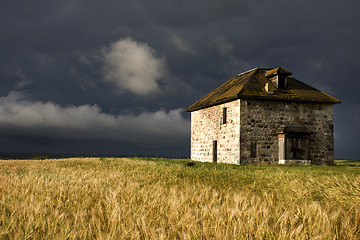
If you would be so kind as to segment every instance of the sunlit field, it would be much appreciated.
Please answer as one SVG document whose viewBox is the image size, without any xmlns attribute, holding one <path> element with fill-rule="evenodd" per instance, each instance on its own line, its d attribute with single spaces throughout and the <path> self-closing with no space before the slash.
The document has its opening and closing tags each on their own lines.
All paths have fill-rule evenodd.
<svg viewBox="0 0 360 240">
<path fill-rule="evenodd" d="M 358 162 L 343 161 L 334 166 L 300 166 L 254 165 L 239 166 L 207 163 L 196 163 L 192 168 L 184 165 L 190 160 L 179 160 L 140 158 L 115 159 L 111 158 L 76 158 L 55 160 L 0 160 L 0 239 L 360 239 L 360 166 Z"/>
</svg>

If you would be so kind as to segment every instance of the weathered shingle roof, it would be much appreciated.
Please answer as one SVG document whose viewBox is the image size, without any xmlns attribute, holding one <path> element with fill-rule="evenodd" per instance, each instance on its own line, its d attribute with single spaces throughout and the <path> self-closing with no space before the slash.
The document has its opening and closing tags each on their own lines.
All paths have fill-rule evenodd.
<svg viewBox="0 0 360 240">
<path fill-rule="evenodd" d="M 273 84 L 266 76 L 271 76 L 278 71 L 286 75 L 290 75 L 292 72 L 280 67 L 275 69 L 265 68 L 256 68 L 235 76 L 196 102 L 186 109 L 189 112 L 235 100 L 235 99 L 252 98 L 272 100 L 276 100 L 297 101 L 306 102 L 327 103 L 331 104 L 340 103 L 340 100 L 333 97 L 302 82 L 291 77 L 287 77 L 287 85 L 286 89 L 277 89 Z M 270 84 L 276 89 L 272 92 L 267 92 L 265 89 L 266 84 Z"/>
</svg>

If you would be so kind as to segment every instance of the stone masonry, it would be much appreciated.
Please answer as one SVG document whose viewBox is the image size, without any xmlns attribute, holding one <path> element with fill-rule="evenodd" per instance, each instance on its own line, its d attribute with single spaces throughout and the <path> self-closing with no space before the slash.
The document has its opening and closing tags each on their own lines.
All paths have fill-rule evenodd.
<svg viewBox="0 0 360 240">
<path fill-rule="evenodd" d="M 324 163 L 329 164 L 333 164 L 333 115 L 332 104 L 298 102 L 284 101 L 274 101 L 250 99 L 238 99 L 231 102 L 199 110 L 191 113 L 191 159 L 204 162 L 213 162 L 213 144 L 216 140 L 218 145 L 217 154 L 217 162 L 222 163 L 242 164 L 268 162 L 272 162 L 277 163 L 279 159 L 279 147 L 277 130 L 284 125 L 305 125 L 317 132 L 310 139 L 310 147 L 311 163 L 318 164 Z M 225 106 L 227 109 L 227 123 L 222 125 L 222 111 Z M 256 157 L 251 157 L 251 143 L 256 143 Z"/>
<path fill-rule="evenodd" d="M 238 164 L 240 156 L 240 100 L 235 100 L 235 101 L 196 111 L 191 113 L 191 158 L 196 161 L 209 162 L 213 162 L 213 142 L 216 141 L 218 146 L 217 159 L 218 163 L 229 163 Z M 226 124 L 222 124 L 222 115 L 224 106 L 227 108 L 227 119 Z"/>
<path fill-rule="evenodd" d="M 261 163 L 272 163 L 333 164 L 334 160 L 333 121 L 333 105 L 341 102 L 341 101 L 292 77 L 292 73 L 283 67 L 273 68 L 257 68 L 238 74 L 187 108 L 187 112 L 191 112 L 191 159 L 196 161 L 238 164 Z"/>
<path fill-rule="evenodd" d="M 269 162 L 277 162 L 279 159 L 279 147 L 277 130 L 284 125 L 304 125 L 315 131 L 315 134 L 311 135 L 310 142 L 310 156 L 311 163 L 316 164 L 324 163 L 329 164 L 333 164 L 333 109 L 332 104 L 311 103 L 278 101 L 269 101 L 250 99 L 240 101 L 240 108 L 240 153 L 240 163 Z M 250 155 L 251 142 L 257 142 L 256 157 L 252 159 Z"/>
</svg>

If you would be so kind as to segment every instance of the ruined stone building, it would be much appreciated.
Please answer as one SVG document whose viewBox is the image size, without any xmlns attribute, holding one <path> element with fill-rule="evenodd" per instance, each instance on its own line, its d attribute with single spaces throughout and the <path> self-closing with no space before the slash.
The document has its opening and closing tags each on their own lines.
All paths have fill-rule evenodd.
<svg viewBox="0 0 360 240">
<path fill-rule="evenodd" d="M 340 103 L 339 100 L 302 82 L 291 77 L 292 73 L 284 68 L 280 67 L 274 69 L 256 68 L 237 75 L 196 102 L 186 109 L 191 113 L 191 159 L 196 161 L 241 164 L 265 162 L 282 163 L 299 163 L 332 164 L 334 160 L 333 139 L 333 104 Z"/>
</svg>

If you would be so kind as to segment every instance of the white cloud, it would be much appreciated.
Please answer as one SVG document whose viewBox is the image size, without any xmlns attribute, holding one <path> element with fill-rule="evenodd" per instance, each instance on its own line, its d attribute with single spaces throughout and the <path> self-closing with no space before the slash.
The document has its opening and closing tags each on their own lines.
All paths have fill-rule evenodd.
<svg viewBox="0 0 360 240">
<path fill-rule="evenodd" d="M 31 101 L 26 99 L 23 94 L 16 92 L 12 92 L 4 97 L 0 97 L 0 129 L 3 135 L 11 136 L 22 135 L 26 134 L 30 137 L 49 137 L 71 139 L 92 139 L 121 140 L 140 143 L 152 143 L 173 144 L 187 139 L 189 134 L 190 126 L 189 120 L 185 119 L 182 114 L 185 110 L 180 108 L 169 111 L 161 110 L 154 112 L 146 112 L 139 114 L 125 114 L 113 115 L 102 112 L 101 107 L 94 105 L 68 106 L 64 107 L 52 102 Z"/>
<path fill-rule="evenodd" d="M 192 48 L 190 44 L 186 42 L 182 39 L 179 37 L 175 35 L 173 35 L 170 37 L 170 41 L 174 44 L 176 48 L 182 52 L 192 54 L 196 54 L 195 50 Z"/>
<path fill-rule="evenodd" d="M 156 56 L 156 52 L 145 43 L 140 43 L 128 38 L 112 43 L 108 48 L 102 48 L 102 58 L 104 65 L 103 70 L 104 80 L 115 84 L 119 89 L 129 91 L 138 95 L 142 95 L 143 96 L 160 92 L 159 82 L 165 79 L 164 78 L 166 74 L 165 59 Z"/>
</svg>

